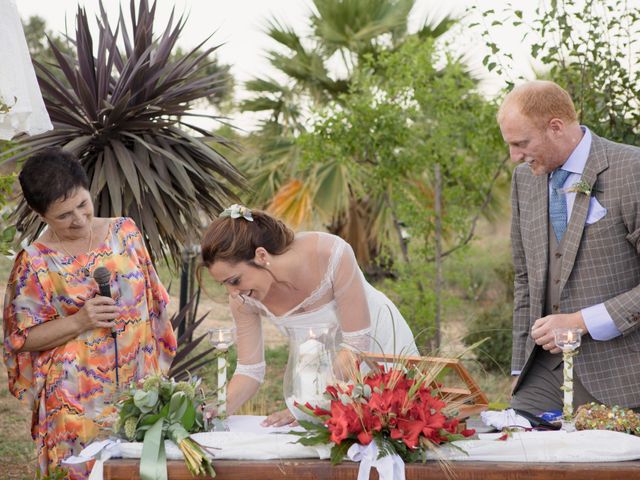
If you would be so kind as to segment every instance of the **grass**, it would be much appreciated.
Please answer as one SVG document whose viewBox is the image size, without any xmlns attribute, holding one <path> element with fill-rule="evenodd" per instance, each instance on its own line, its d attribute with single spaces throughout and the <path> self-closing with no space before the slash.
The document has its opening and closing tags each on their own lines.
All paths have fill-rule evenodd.
<svg viewBox="0 0 640 480">
<path fill-rule="evenodd" d="M 288 349 L 286 345 L 273 348 L 265 348 L 265 354 L 266 372 L 264 381 L 256 395 L 242 406 L 238 414 L 253 415 L 267 415 L 275 411 L 286 408 L 283 397 L 282 383 L 288 358 Z M 217 363 L 215 360 L 198 371 L 197 375 L 201 377 L 208 397 L 214 397 L 217 386 Z M 237 360 L 235 349 L 230 349 L 228 356 L 227 376 L 229 380 L 233 374 Z M 204 347 L 198 349 L 202 351 Z"/>
<path fill-rule="evenodd" d="M 7 378 L 4 363 L 0 363 L 0 377 L 4 379 L 0 384 L 0 434 L 2 438 L 0 445 L 0 479 L 5 480 L 25 480 L 34 478 L 36 462 L 36 454 L 33 442 L 30 435 L 31 417 L 31 412 L 10 393 L 5 379 Z"/>
</svg>

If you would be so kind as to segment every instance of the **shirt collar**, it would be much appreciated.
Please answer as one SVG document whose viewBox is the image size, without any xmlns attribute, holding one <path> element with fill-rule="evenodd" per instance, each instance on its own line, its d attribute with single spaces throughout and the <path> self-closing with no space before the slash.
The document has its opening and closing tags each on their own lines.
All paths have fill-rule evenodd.
<svg viewBox="0 0 640 480">
<path fill-rule="evenodd" d="M 592 135 L 589 129 L 585 126 L 580 126 L 584 134 L 581 140 L 561 168 L 575 174 L 582 174 L 586 165 L 590 150 L 592 139 Z"/>
</svg>

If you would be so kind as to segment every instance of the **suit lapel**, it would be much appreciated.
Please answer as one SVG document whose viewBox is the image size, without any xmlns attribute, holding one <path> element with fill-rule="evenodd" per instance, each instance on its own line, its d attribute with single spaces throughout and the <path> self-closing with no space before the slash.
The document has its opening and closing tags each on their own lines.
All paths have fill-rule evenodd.
<svg viewBox="0 0 640 480">
<path fill-rule="evenodd" d="M 548 265 L 548 255 L 549 245 L 548 230 L 549 226 L 548 215 L 548 200 L 549 196 L 548 187 L 548 175 L 532 176 L 533 182 L 532 190 L 533 194 L 533 207 L 532 244 L 541 246 L 535 249 L 535 274 L 538 285 L 546 285 L 546 280 Z"/>
<path fill-rule="evenodd" d="M 590 203 L 590 196 L 579 192 L 576 195 L 571 215 L 564 238 L 564 253 L 561 267 L 559 289 L 562 291 L 573 269 L 574 263 L 584 230 Z M 603 143 L 599 137 L 592 133 L 592 140 L 590 152 L 581 179 L 592 187 L 596 182 L 598 175 L 609 166 L 605 153 Z"/>
</svg>

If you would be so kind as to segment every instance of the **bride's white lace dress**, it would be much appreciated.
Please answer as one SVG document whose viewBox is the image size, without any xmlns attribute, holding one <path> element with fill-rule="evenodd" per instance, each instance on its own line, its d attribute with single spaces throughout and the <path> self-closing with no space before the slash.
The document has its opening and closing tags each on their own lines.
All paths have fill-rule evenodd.
<svg viewBox="0 0 640 480">
<path fill-rule="evenodd" d="M 315 285 L 315 289 L 299 303 L 285 312 L 274 312 L 260 301 L 246 296 L 241 313 L 236 313 L 234 318 L 237 329 L 238 363 L 236 374 L 243 374 L 260 380 L 264 367 L 264 351 L 261 326 L 263 318 L 270 321 L 286 334 L 285 326 L 316 326 L 329 323 L 339 324 L 341 336 L 339 341 L 355 350 L 390 354 L 417 355 L 418 353 L 411 330 L 397 308 L 388 297 L 368 283 L 357 264 L 354 253 L 349 244 L 339 237 L 321 232 L 308 232 L 296 235 L 296 241 L 303 244 L 300 268 L 304 269 L 308 280 L 307 285 Z"/>
</svg>

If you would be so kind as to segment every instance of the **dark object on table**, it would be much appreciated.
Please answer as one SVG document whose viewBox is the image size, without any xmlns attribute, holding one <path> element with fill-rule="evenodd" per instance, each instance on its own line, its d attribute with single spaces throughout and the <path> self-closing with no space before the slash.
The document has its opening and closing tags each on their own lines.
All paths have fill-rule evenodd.
<svg viewBox="0 0 640 480">
<path fill-rule="evenodd" d="M 525 418 L 530 422 L 532 427 L 536 429 L 547 430 L 559 430 L 561 427 L 561 425 L 549 422 L 538 416 L 526 411 L 518 409 L 513 409 L 517 414 Z"/>
</svg>

